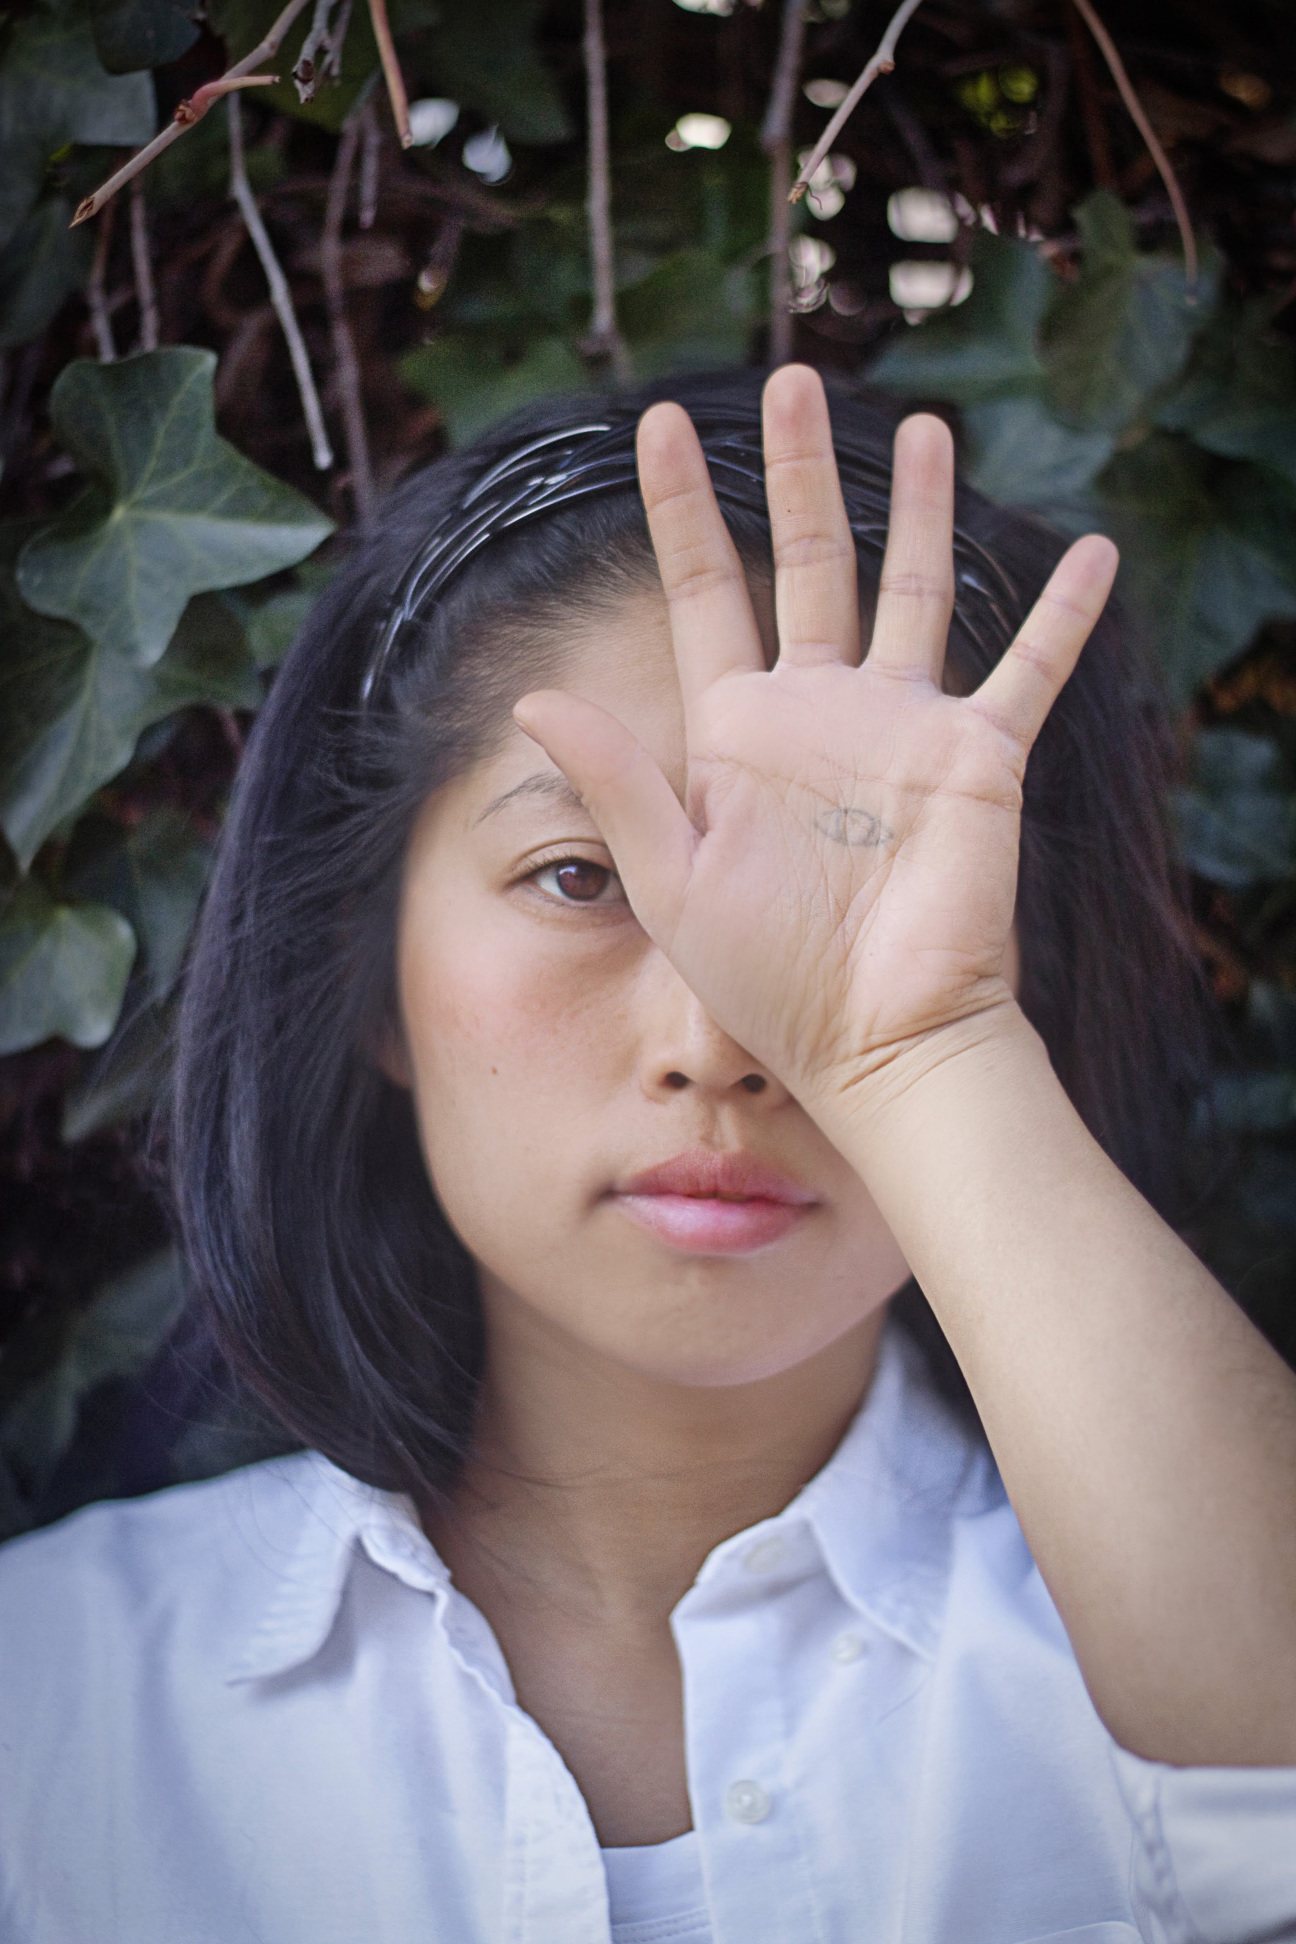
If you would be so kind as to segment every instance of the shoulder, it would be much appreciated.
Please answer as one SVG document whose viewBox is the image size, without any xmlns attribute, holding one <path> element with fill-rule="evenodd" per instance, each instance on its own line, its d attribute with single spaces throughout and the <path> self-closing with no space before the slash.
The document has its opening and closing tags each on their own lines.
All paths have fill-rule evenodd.
<svg viewBox="0 0 1296 1944">
<path fill-rule="evenodd" d="M 157 1650 L 166 1638 L 218 1629 L 222 1635 L 252 1619 L 295 1556 L 304 1525 L 314 1513 L 323 1461 L 308 1453 L 269 1461 L 202 1483 L 171 1487 L 141 1499 L 94 1504 L 53 1526 L 0 1546 L 0 1695 L 31 1689 L 43 1677 L 62 1679 L 69 1671 Z"/>
</svg>

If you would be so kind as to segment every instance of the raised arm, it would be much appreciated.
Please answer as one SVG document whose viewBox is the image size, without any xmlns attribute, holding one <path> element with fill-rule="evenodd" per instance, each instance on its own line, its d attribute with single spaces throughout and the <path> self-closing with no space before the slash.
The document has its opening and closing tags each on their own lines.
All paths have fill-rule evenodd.
<svg viewBox="0 0 1296 1944">
<path fill-rule="evenodd" d="M 765 441 L 776 572 L 779 660 L 767 673 L 741 566 L 721 518 L 692 426 L 678 406 L 654 406 L 641 425 L 640 477 L 670 612 L 688 732 L 688 777 L 684 804 L 627 730 L 590 702 L 552 691 L 526 696 L 514 713 L 578 789 L 605 836 L 638 919 L 723 1028 L 779 1076 L 867 1183 L 961 1361 L 1024 1532 L 1062 1616 L 1095 1704 L 1116 1740 L 1139 1755 L 1182 1765 L 1296 1765 L 1296 1380 L 1210 1275 L 1105 1156 L 1081 1123 L 1001 974 L 1015 900 L 1022 778 L 1029 749 L 1105 602 L 1116 562 L 1110 543 L 1091 535 L 1066 554 L 1011 649 L 974 695 L 957 700 L 939 687 L 952 601 L 952 452 L 947 428 L 930 417 L 908 419 L 897 436 L 890 533 L 871 645 L 860 662 L 854 550 L 841 500 L 823 391 L 813 372 L 786 366 L 766 387 Z"/>
</svg>

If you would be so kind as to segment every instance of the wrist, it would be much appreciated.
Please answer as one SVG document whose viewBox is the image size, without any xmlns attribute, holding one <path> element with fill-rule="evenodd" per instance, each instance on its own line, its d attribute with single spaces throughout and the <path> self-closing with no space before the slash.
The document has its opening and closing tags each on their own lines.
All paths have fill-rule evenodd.
<svg viewBox="0 0 1296 1944">
<path fill-rule="evenodd" d="M 850 1059 L 827 1071 L 801 1096 L 803 1105 L 836 1146 L 851 1153 L 885 1139 L 897 1122 L 939 1096 L 946 1111 L 964 1094 L 970 1102 L 985 1093 L 988 1080 L 1001 1081 L 1015 1066 L 1025 1074 L 1043 1069 L 1057 1087 L 1043 1042 L 1006 986 L 1001 996 L 968 1015 Z"/>
</svg>

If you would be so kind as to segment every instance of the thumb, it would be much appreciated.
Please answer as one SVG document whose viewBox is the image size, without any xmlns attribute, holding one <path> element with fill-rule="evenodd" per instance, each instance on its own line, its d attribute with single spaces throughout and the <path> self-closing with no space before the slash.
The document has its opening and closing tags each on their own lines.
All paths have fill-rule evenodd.
<svg viewBox="0 0 1296 1944">
<path fill-rule="evenodd" d="M 514 721 L 545 751 L 575 789 L 609 847 L 634 914 L 656 944 L 666 949 L 676 926 L 691 871 L 697 834 L 659 766 L 628 729 L 598 704 L 566 692 L 545 689 L 524 696 L 513 709 Z"/>
</svg>

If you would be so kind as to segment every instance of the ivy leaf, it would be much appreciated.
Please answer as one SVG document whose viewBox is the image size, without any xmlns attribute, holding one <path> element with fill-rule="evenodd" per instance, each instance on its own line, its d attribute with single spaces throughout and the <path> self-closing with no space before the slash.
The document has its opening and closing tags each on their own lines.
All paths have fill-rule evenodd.
<svg viewBox="0 0 1296 1944">
<path fill-rule="evenodd" d="M 893 337 L 868 371 L 868 381 L 886 391 L 966 405 L 1007 392 L 1037 389 L 1045 375 L 1035 342 L 1053 291 L 1053 274 L 1028 243 L 979 231 L 973 241 L 970 257 L 974 280 L 972 292 L 961 306 L 941 312 Z"/>
<path fill-rule="evenodd" d="M 159 1001 L 171 991 L 179 972 L 210 867 L 211 846 L 201 839 L 190 820 L 170 807 L 153 811 L 128 833 L 112 826 L 80 827 L 64 871 L 64 887 L 76 897 L 110 904 L 128 919 L 142 948 L 145 974 L 144 994 L 149 1002 Z"/>
<path fill-rule="evenodd" d="M 1267 465 L 1296 487 L 1296 351 L 1269 331 L 1274 305 L 1268 297 L 1248 306 L 1222 309 L 1209 333 L 1202 339 L 1184 384 L 1160 407 L 1155 420 L 1162 428 L 1186 433 L 1202 448 L 1226 457 L 1249 460 Z"/>
<path fill-rule="evenodd" d="M 199 28 L 189 11 L 172 0 L 91 0 L 92 29 L 96 50 L 105 69 L 111 74 L 124 74 L 169 64 L 183 55 L 198 37 Z"/>
<path fill-rule="evenodd" d="M 755 280 L 744 266 L 727 266 L 711 249 L 689 247 L 673 252 L 621 296 L 619 306 L 622 327 L 640 376 L 649 377 L 684 368 L 705 368 L 742 361 L 756 310 Z"/>
<path fill-rule="evenodd" d="M 1188 304 L 1184 271 L 1168 257 L 1138 252 L 1129 211 L 1111 191 L 1097 189 L 1074 212 L 1082 243 L 1081 272 L 1074 284 L 1059 284 L 1042 326 L 1041 353 L 1047 370 L 1046 393 L 1056 413 L 1078 426 L 1117 434 L 1131 423 L 1150 394 L 1176 379 L 1209 312 L 1203 305 Z"/>
<path fill-rule="evenodd" d="M 1155 432 L 1130 449 L 1118 451 L 1098 482 L 1106 526 L 1123 549 L 1125 593 L 1156 645 L 1175 700 L 1187 703 L 1198 685 L 1244 649 L 1263 621 L 1296 615 L 1296 585 L 1289 562 L 1278 552 L 1271 490 L 1258 468 L 1233 466 L 1198 450 L 1186 439 Z"/>
<path fill-rule="evenodd" d="M 1108 432 L 1077 430 L 1060 422 L 1036 394 L 1026 393 L 967 405 L 961 416 L 965 448 L 963 474 L 974 488 L 999 503 L 1044 509 L 1065 522 L 1065 510 L 1083 501 L 1091 485 L 1113 454 L 1114 440 Z"/>
<path fill-rule="evenodd" d="M 532 341 L 521 361 L 507 363 L 502 351 L 471 336 L 447 336 L 411 351 L 400 362 L 403 381 L 438 405 L 456 447 L 469 442 L 496 419 L 534 399 L 558 392 L 572 393 L 591 389 L 594 381 L 569 345 L 557 336 Z"/>
<path fill-rule="evenodd" d="M 253 581 L 299 562 L 333 530 L 331 522 L 300 494 L 251 463 L 215 433 L 212 383 L 217 358 L 211 351 L 180 347 L 145 353 L 108 366 L 82 359 L 65 366 L 51 391 L 50 418 L 62 443 L 89 477 L 91 483 L 63 514 L 28 540 L 19 563 L 18 582 L 24 600 L 42 614 L 74 621 L 104 650 L 147 667 L 163 655 L 190 595 Z"/>
<path fill-rule="evenodd" d="M 14 25 L 0 69 L 0 245 L 11 237 L 37 200 L 50 157 L 70 143 L 136 147 L 152 138 L 157 120 L 151 75 L 112 76 L 103 70 L 96 51 L 90 22 L 66 9 L 37 9 Z"/>
<path fill-rule="evenodd" d="M 546 67 L 536 39 L 542 0 L 492 0 L 489 31 L 484 31 L 480 0 L 438 0 L 436 24 L 413 55 L 419 75 L 429 81 L 430 91 L 463 102 L 499 126 L 511 142 L 542 145 L 572 140 L 573 129 L 556 82 Z"/>
<path fill-rule="evenodd" d="M 39 335 L 74 291 L 83 288 L 88 278 L 94 243 L 88 228 L 71 229 L 72 204 L 65 198 L 57 195 L 35 207 L 0 249 L 0 350 L 17 346 Z"/>
<path fill-rule="evenodd" d="M 165 658 L 151 669 L 140 669 L 110 651 L 96 647 L 75 627 L 33 614 L 17 596 L 11 565 L 31 523 L 0 527 L 0 825 L 23 871 L 46 837 L 129 763 L 142 730 L 188 704 L 205 703 L 246 709 L 260 706 L 261 687 L 235 616 L 219 596 L 200 596 L 192 603 Z"/>
<path fill-rule="evenodd" d="M 19 1396 L 0 1426 L 0 1449 L 27 1484 L 29 1496 L 37 1501 L 48 1485 L 58 1462 L 72 1443 L 82 1403 L 96 1386 L 112 1378 L 135 1378 L 143 1372 L 180 1314 L 184 1299 L 183 1275 L 176 1252 L 169 1250 L 150 1257 L 111 1281 L 73 1318 L 57 1363 Z"/>
<path fill-rule="evenodd" d="M 0 1054 L 18 1052 L 58 1035 L 83 1049 L 101 1045 L 109 1038 L 117 1019 L 136 950 L 135 936 L 125 918 L 105 904 L 70 905 L 53 902 L 40 884 L 31 881 L 19 886 L 0 916 Z"/>
<path fill-rule="evenodd" d="M 1238 891 L 1257 883 L 1280 881 L 1296 868 L 1296 799 L 1285 789 L 1280 752 L 1269 738 L 1224 726 L 1201 730 L 1194 745 L 1194 775 L 1192 787 L 1176 791 L 1173 800 L 1181 853 L 1189 868 L 1209 881 Z"/>
</svg>

